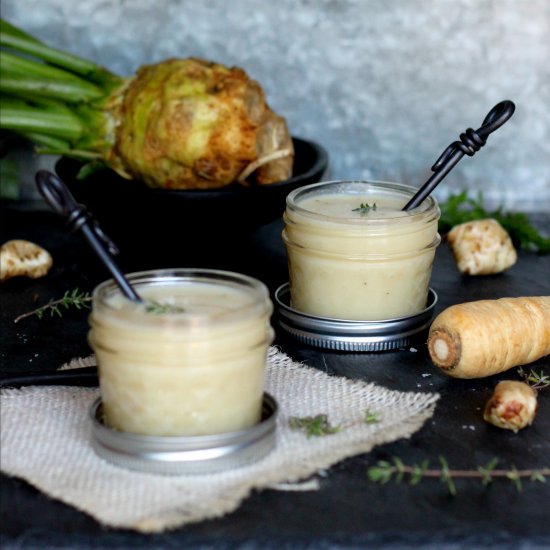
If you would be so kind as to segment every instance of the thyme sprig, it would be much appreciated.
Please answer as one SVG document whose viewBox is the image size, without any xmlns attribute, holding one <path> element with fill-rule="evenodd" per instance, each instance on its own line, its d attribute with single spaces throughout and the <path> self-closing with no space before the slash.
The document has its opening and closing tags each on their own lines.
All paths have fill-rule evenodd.
<svg viewBox="0 0 550 550">
<path fill-rule="evenodd" d="M 160 315 L 174 313 L 185 313 L 185 308 L 169 303 L 163 303 L 156 301 L 147 301 L 145 308 L 146 312 L 151 314 Z"/>
<path fill-rule="evenodd" d="M 69 310 L 73 306 L 77 309 L 89 309 L 90 307 L 89 303 L 92 299 L 92 296 L 87 292 L 80 292 L 78 288 L 76 288 L 71 291 L 66 291 L 60 299 L 50 300 L 47 304 L 28 312 L 18 316 L 14 319 L 14 323 L 17 323 L 25 318 L 35 315 L 41 320 L 48 310 L 51 317 L 55 315 L 62 317 L 62 308 Z"/>
<path fill-rule="evenodd" d="M 289 425 L 292 429 L 303 430 L 306 432 L 308 438 L 323 436 L 339 432 L 341 430 L 341 426 L 332 426 L 330 423 L 326 414 L 319 414 L 312 417 L 298 417 L 294 416 L 289 419 Z"/>
<path fill-rule="evenodd" d="M 528 218 L 524 213 L 516 212 L 504 212 L 501 207 L 493 211 L 487 210 L 484 205 L 483 193 L 479 192 L 476 198 L 468 196 L 467 190 L 457 194 L 452 194 L 440 205 L 441 215 L 439 222 L 439 230 L 442 234 L 447 232 L 456 225 L 479 219 L 492 218 L 497 220 L 509 234 L 514 244 L 528 250 L 544 253 L 550 253 L 550 238 L 542 236 L 530 222 Z"/>
<path fill-rule="evenodd" d="M 380 422 L 381 420 L 380 414 L 369 409 L 366 409 L 364 415 L 363 419 L 364 423 L 368 424 L 372 424 Z"/>
<path fill-rule="evenodd" d="M 362 215 L 365 215 L 371 211 L 369 210 L 377 211 L 377 206 L 375 202 L 371 207 L 368 203 L 361 203 L 359 207 L 352 210 L 354 212 L 358 212 Z"/>
<path fill-rule="evenodd" d="M 410 485 L 415 485 L 425 478 L 436 478 L 446 485 L 449 492 L 453 497 L 457 492 L 454 480 L 461 478 L 470 479 L 479 479 L 485 487 L 496 479 L 506 479 L 513 483 L 517 491 L 522 491 L 522 480 L 526 479 L 532 482 L 546 483 L 546 477 L 550 475 L 550 468 L 530 469 L 519 470 L 514 466 L 507 469 L 497 469 L 498 459 L 494 458 L 486 466 L 480 466 L 474 470 L 455 470 L 450 468 L 446 459 L 440 455 L 439 460 L 440 468 L 429 469 L 429 461 L 425 460 L 418 464 L 406 465 L 398 457 L 394 457 L 391 462 L 384 460 L 380 461 L 374 466 L 368 468 L 367 473 L 368 477 L 371 481 L 383 484 L 388 483 L 393 479 L 396 484 L 407 480 Z"/>
<path fill-rule="evenodd" d="M 520 377 L 524 379 L 525 382 L 535 390 L 539 390 L 544 389 L 550 386 L 550 375 L 546 375 L 542 369 L 538 372 L 532 368 L 527 372 L 520 366 L 517 371 Z"/>
<path fill-rule="evenodd" d="M 81 292 L 77 288 L 65 292 L 61 298 L 49 301 L 48 303 L 33 310 L 20 315 L 14 319 L 14 323 L 17 323 L 23 319 L 35 315 L 41 320 L 48 310 L 52 317 L 56 315 L 62 317 L 63 312 L 61 308 L 68 309 L 72 307 L 79 309 L 89 309 L 92 298 L 91 294 L 87 292 Z M 152 314 L 159 315 L 171 313 L 184 313 L 185 309 L 177 305 L 155 301 L 148 301 L 145 306 L 145 311 Z"/>
<path fill-rule="evenodd" d="M 328 415 L 323 413 L 315 416 L 303 417 L 298 417 L 294 416 L 289 418 L 289 426 L 293 429 L 304 430 L 308 437 L 330 435 L 360 424 L 372 424 L 380 422 L 381 418 L 379 413 L 366 409 L 363 416 L 360 420 L 353 421 L 346 424 L 333 425 L 329 422 Z"/>
</svg>

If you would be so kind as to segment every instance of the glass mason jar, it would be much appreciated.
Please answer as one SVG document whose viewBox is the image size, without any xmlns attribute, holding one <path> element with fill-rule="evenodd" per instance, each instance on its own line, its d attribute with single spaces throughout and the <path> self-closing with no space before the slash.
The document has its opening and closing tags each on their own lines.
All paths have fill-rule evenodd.
<svg viewBox="0 0 550 550">
<path fill-rule="evenodd" d="M 437 232 L 440 211 L 434 198 L 428 197 L 419 207 L 407 212 L 401 210 L 417 190 L 409 186 L 396 183 L 357 181 L 333 181 L 308 185 L 291 192 L 287 198 L 283 236 L 288 258 L 291 299 L 291 306 L 301 312 L 322 317 L 351 320 L 383 320 L 413 315 L 425 309 L 435 251 L 441 239 Z"/>
<path fill-rule="evenodd" d="M 260 421 L 267 350 L 273 339 L 273 331 L 269 322 L 273 307 L 266 287 L 259 281 L 240 274 L 211 270 L 177 269 L 151 271 L 129 274 L 128 279 L 144 302 L 133 302 L 124 297 L 112 279 L 103 283 L 93 291 L 93 305 L 90 321 L 89 341 L 97 358 L 105 424 L 117 430 L 143 435 L 178 436 L 208 435 L 244 429 Z"/>
</svg>

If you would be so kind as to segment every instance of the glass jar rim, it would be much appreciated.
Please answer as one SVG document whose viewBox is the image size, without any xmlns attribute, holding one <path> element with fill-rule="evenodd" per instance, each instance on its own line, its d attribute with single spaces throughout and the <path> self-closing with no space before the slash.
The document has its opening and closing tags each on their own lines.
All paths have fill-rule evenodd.
<svg viewBox="0 0 550 550">
<path fill-rule="evenodd" d="M 130 284 L 135 285 L 139 295 L 139 286 L 153 284 L 190 283 L 197 282 L 215 284 L 220 286 L 229 285 L 250 293 L 251 301 L 235 309 L 194 317 L 184 313 L 167 315 L 153 315 L 147 316 L 147 321 L 159 325 L 179 323 L 187 324 L 191 322 L 195 324 L 200 318 L 201 324 L 215 322 L 226 323 L 255 313 L 259 315 L 271 313 L 273 307 L 269 295 L 269 291 L 263 282 L 250 276 L 230 271 L 201 268 L 164 268 L 128 273 L 126 277 Z M 108 298 L 114 295 L 123 295 L 114 279 L 109 279 L 96 286 L 92 294 L 94 307 L 100 307 L 112 315 L 127 318 L 128 313 L 109 302 Z"/>
<path fill-rule="evenodd" d="M 316 190 L 348 184 L 353 185 L 369 185 L 373 190 L 392 191 L 397 192 L 403 195 L 404 201 L 403 206 L 419 190 L 415 187 L 405 184 L 394 182 L 354 179 L 344 179 L 320 182 L 300 187 L 287 195 L 286 202 L 287 208 L 304 216 L 327 221 L 327 222 L 352 224 L 362 226 L 367 225 L 382 225 L 395 219 L 412 221 L 434 212 L 439 212 L 437 200 L 432 196 L 427 197 L 419 206 L 409 211 L 404 216 L 403 211 L 399 210 L 393 215 L 381 216 L 374 218 L 365 218 L 333 216 L 310 210 L 299 205 L 299 198 L 304 195 L 313 194 Z"/>
</svg>

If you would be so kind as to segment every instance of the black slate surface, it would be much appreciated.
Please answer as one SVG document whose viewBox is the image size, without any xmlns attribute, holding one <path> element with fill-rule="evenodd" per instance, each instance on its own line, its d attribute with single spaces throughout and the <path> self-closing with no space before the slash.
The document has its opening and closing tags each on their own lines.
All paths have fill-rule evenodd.
<svg viewBox="0 0 550 550">
<path fill-rule="evenodd" d="M 443 483 L 429 479 L 414 487 L 404 484 L 377 485 L 367 479 L 366 470 L 380 460 L 397 456 L 408 464 L 430 459 L 434 467 L 442 454 L 453 468 L 472 469 L 498 456 L 501 467 L 533 468 L 550 467 L 550 390 L 539 395 L 539 411 L 533 425 L 517 434 L 495 428 L 483 422 L 481 412 L 498 379 L 517 379 L 516 370 L 486 379 L 465 381 L 448 378 L 431 366 L 422 337 L 410 350 L 369 354 L 350 354 L 317 350 L 295 343 L 278 330 L 276 344 L 295 359 L 331 373 L 375 382 L 391 389 L 407 391 L 436 391 L 442 394 L 433 417 L 414 437 L 376 448 L 373 452 L 343 461 L 320 478 L 320 490 L 308 492 L 265 491 L 252 494 L 237 511 L 225 517 L 188 526 L 167 533 L 147 536 L 128 531 L 107 529 L 88 516 L 47 497 L 22 480 L 2 476 L 0 495 L 1 548 L 368 548 L 550 548 L 550 484 L 524 482 L 521 493 L 509 482 L 499 481 L 486 488 L 474 480 L 457 480 L 458 496 L 451 497 Z M 76 287 L 87 292 L 107 276 L 79 235 L 66 235 L 62 220 L 48 212 L 9 206 L 3 208 L 1 243 L 12 238 L 27 238 L 51 250 L 55 264 L 48 276 L 39 280 L 13 279 L 0 285 L 1 353 L 1 377 L 37 371 L 50 372 L 73 357 L 88 355 L 86 311 L 68 311 L 63 318 L 28 318 L 15 325 L 12 319 Z M 280 239 L 281 221 L 262 227 L 254 236 L 226 237 L 223 247 L 211 242 L 201 253 L 198 234 L 172 235 L 163 242 L 138 243 L 119 258 L 125 271 L 163 267 L 214 267 L 244 272 L 264 280 L 272 292 L 286 280 L 286 260 Z M 503 275 L 478 278 L 463 278 L 456 270 L 449 249 L 443 244 L 436 254 L 432 285 L 439 295 L 438 311 L 454 303 L 486 298 L 550 294 L 550 257 L 520 251 L 519 264 Z M 537 217 L 541 226 L 550 227 L 550 217 L 546 215 Z M 548 357 L 532 366 L 550 368 Z"/>
</svg>

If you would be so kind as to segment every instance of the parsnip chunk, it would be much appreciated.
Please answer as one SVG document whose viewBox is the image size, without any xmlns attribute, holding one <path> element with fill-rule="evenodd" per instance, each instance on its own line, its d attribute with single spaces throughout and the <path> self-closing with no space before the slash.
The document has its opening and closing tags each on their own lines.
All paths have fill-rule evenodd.
<svg viewBox="0 0 550 550">
<path fill-rule="evenodd" d="M 497 385 L 492 396 L 486 405 L 484 413 L 484 420 L 500 428 L 511 430 L 515 432 L 533 423 L 537 408 L 537 393 L 530 386 L 523 382 L 515 381 L 501 381 Z"/>
</svg>

